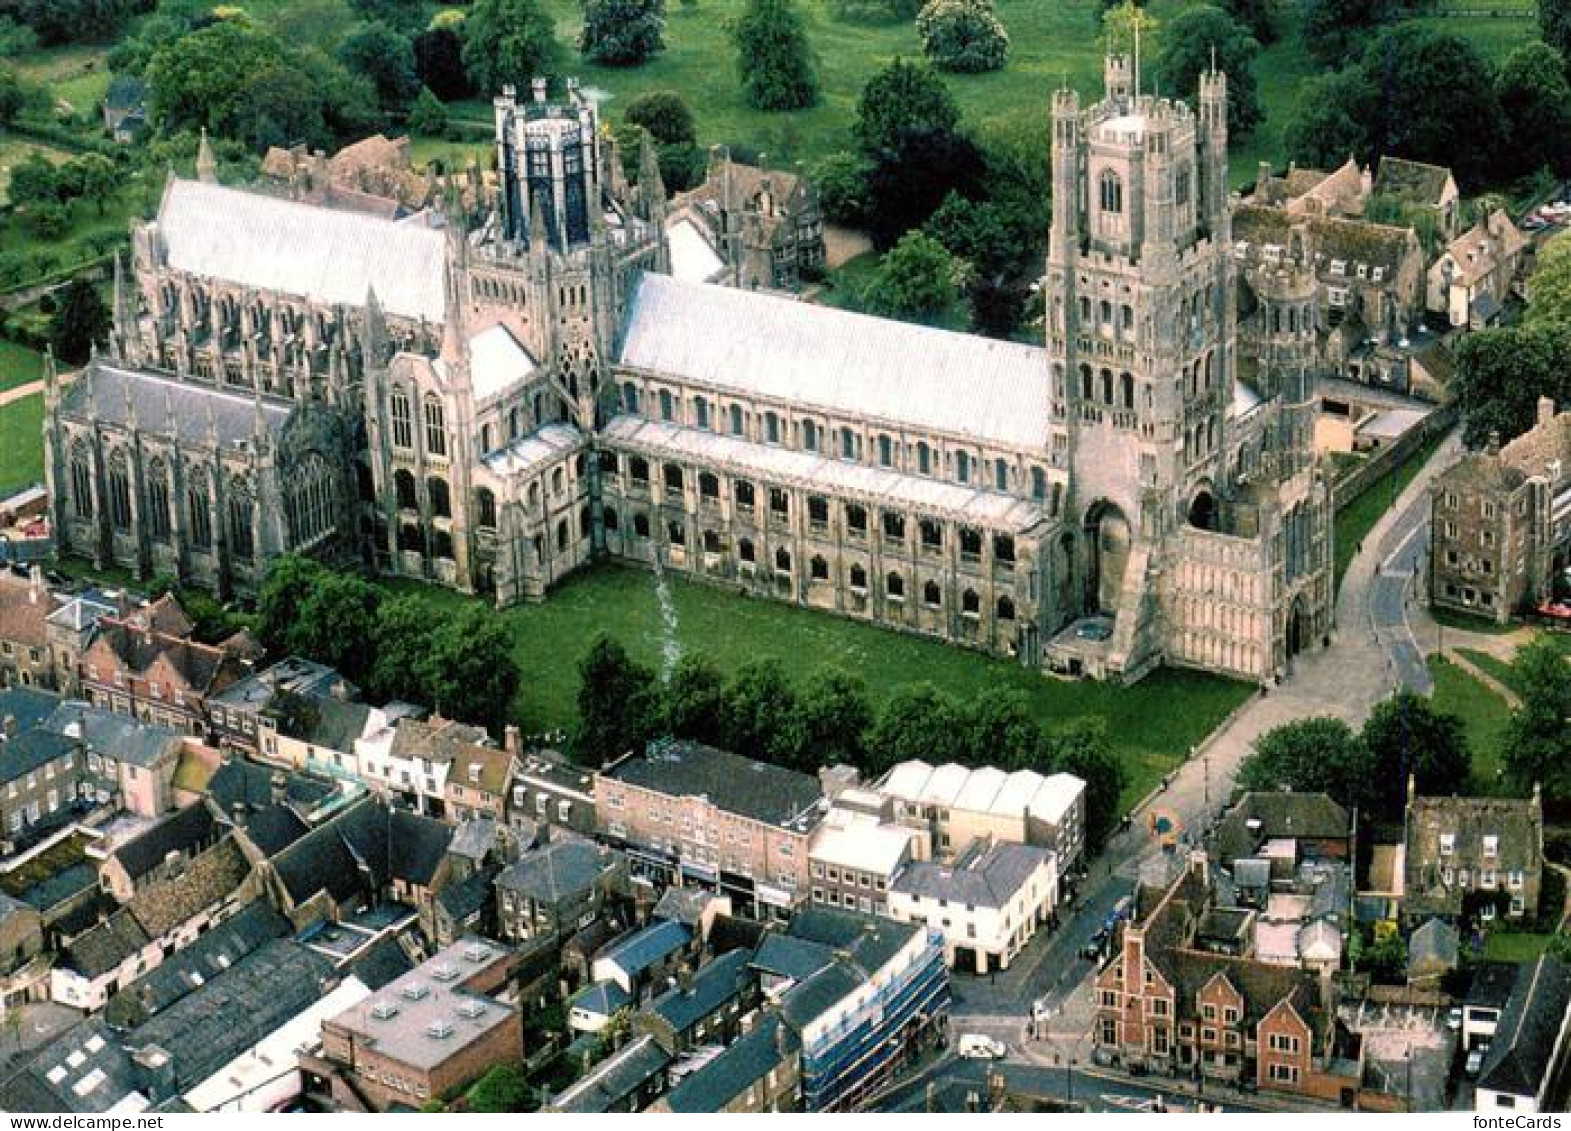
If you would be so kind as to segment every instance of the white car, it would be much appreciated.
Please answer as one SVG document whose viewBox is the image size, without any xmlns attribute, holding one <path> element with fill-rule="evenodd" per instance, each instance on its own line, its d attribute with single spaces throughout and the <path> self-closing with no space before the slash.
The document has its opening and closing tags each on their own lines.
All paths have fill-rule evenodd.
<svg viewBox="0 0 1571 1131">
<path fill-rule="evenodd" d="M 984 1034 L 967 1033 L 960 1036 L 957 1042 L 957 1053 L 961 1058 L 972 1059 L 997 1060 L 1007 1055 L 1007 1047 L 1000 1041 Z"/>
</svg>

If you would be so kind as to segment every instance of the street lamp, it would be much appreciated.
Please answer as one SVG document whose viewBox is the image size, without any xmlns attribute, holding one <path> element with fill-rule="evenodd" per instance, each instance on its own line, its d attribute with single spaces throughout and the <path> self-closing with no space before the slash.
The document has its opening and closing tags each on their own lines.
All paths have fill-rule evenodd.
<svg viewBox="0 0 1571 1131">
<path fill-rule="evenodd" d="M 1073 1070 L 1078 1062 L 1074 1057 L 1070 1057 L 1066 1063 L 1066 1102 L 1072 1105 L 1073 1099 Z"/>
</svg>

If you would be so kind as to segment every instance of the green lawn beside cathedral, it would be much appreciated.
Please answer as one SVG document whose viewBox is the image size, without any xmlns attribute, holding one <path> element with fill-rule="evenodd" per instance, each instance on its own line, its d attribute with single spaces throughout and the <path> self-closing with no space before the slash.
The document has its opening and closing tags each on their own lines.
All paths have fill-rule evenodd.
<svg viewBox="0 0 1571 1131">
<path fill-rule="evenodd" d="M 728 673 L 751 659 L 772 656 L 798 681 L 821 664 L 833 664 L 862 676 L 876 700 L 903 684 L 928 680 L 963 700 L 999 684 L 1023 690 L 1046 725 L 1085 715 L 1102 717 L 1131 774 L 1122 805 L 1132 805 L 1255 690 L 1248 685 L 1200 673 L 1162 669 L 1132 687 L 1058 681 L 1009 662 L 825 614 L 755 599 L 670 577 L 668 582 L 676 618 L 676 639 L 682 648 L 698 650 Z M 640 569 L 604 564 L 566 582 L 543 603 L 504 611 L 513 632 L 522 681 L 514 710 L 531 724 L 542 727 L 566 726 L 574 718 L 578 660 L 599 631 L 618 639 L 638 660 L 657 667 L 667 640 L 653 574 Z M 434 602 L 457 602 L 469 599 L 444 590 L 419 587 Z"/>
<path fill-rule="evenodd" d="M 41 480 L 43 475 L 42 443 L 43 399 L 42 394 L 34 394 L 0 407 L 0 495 Z"/>
</svg>

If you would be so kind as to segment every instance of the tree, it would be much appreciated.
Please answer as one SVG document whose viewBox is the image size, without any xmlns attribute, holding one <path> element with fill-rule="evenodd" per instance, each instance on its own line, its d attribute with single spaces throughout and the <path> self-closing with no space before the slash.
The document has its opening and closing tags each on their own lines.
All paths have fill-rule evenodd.
<svg viewBox="0 0 1571 1131">
<path fill-rule="evenodd" d="M 1520 701 L 1506 728 L 1503 745 L 1503 766 L 1512 783 L 1524 792 L 1540 784 L 1547 800 L 1563 801 L 1571 796 L 1571 665 L 1550 639 L 1540 636 L 1518 649 L 1512 665 Z"/>
<path fill-rule="evenodd" d="M 1300 32 L 1306 49 L 1315 61 L 1324 67 L 1339 67 L 1359 54 L 1372 31 L 1391 17 L 1393 6 L 1391 0 L 1306 0 L 1301 7 Z"/>
<path fill-rule="evenodd" d="M 861 226 L 869 213 L 868 182 L 871 166 L 865 159 L 854 153 L 841 151 L 830 154 L 820 161 L 813 172 L 813 180 L 818 189 L 819 205 L 825 219 L 832 223 L 854 227 Z"/>
<path fill-rule="evenodd" d="M 61 178 L 56 166 L 35 150 L 12 167 L 8 193 L 11 203 L 15 206 L 27 210 L 48 202 L 60 203 Z"/>
<path fill-rule="evenodd" d="M 573 738 L 573 754 L 578 761 L 589 766 L 598 766 L 631 751 L 639 750 L 650 738 L 650 709 L 653 704 L 654 673 L 631 659 L 619 643 L 603 635 L 596 639 L 579 665 L 580 685 L 577 698 L 577 723 Z"/>
<path fill-rule="evenodd" d="M 292 622 L 284 637 L 289 651 L 331 666 L 352 682 L 361 682 L 372 669 L 376 623 L 381 591 L 365 579 L 355 575 L 323 570 L 316 577 L 303 602 L 294 609 Z"/>
<path fill-rule="evenodd" d="M 904 131 L 895 149 L 880 152 L 868 177 L 867 188 L 870 211 L 866 225 L 874 244 L 880 251 L 890 249 L 909 229 L 920 228 L 952 192 L 967 199 L 981 200 L 987 196 L 987 160 L 975 142 L 964 134 L 942 129 L 919 128 Z"/>
<path fill-rule="evenodd" d="M 659 734 L 719 746 L 723 741 L 724 677 L 710 661 L 695 653 L 683 653 L 659 695 L 660 705 L 658 730 Z"/>
<path fill-rule="evenodd" d="M 738 670 L 726 686 L 723 697 L 722 731 L 727 748 L 743 756 L 790 766 L 800 765 L 804 742 L 796 695 L 777 660 L 771 657 L 747 663 Z"/>
<path fill-rule="evenodd" d="M 747 0 L 746 9 L 730 30 L 737 53 L 737 71 L 746 101 L 755 109 L 772 112 L 797 110 L 816 105 L 820 96 L 817 71 L 803 22 L 790 0 Z"/>
<path fill-rule="evenodd" d="M 365 21 L 382 23 L 401 32 L 409 32 L 419 27 L 426 18 L 427 6 L 426 0 L 353 0 L 354 6 Z"/>
<path fill-rule="evenodd" d="M 952 193 L 922 229 L 959 260 L 959 274 L 966 279 L 966 295 L 970 306 L 972 329 L 1005 337 L 1019 324 L 1030 268 L 1022 259 L 1021 252 L 1033 246 L 1031 235 L 1009 224 L 1006 209 L 989 201 L 974 202 Z"/>
<path fill-rule="evenodd" d="M 232 116 L 223 126 L 228 135 L 241 140 L 251 149 L 261 151 L 273 146 L 288 146 L 303 143 L 315 148 L 327 147 L 333 139 L 322 111 L 323 103 L 320 89 L 310 76 L 292 65 L 281 63 L 260 70 L 252 76 Z"/>
<path fill-rule="evenodd" d="M 413 47 L 409 38 L 380 23 L 364 24 L 350 34 L 338 48 L 336 57 L 350 72 L 364 77 L 374 89 L 378 105 L 384 114 L 400 114 L 408 108 L 422 88 L 416 69 Z"/>
<path fill-rule="evenodd" d="M 79 276 L 72 279 L 50 322 L 49 339 L 55 355 L 63 361 L 78 364 L 87 361 L 94 343 L 106 341 L 112 324 L 110 312 L 93 284 L 85 278 Z"/>
<path fill-rule="evenodd" d="M 820 767 L 844 763 L 862 769 L 866 762 L 865 736 L 872 723 L 872 711 L 865 683 L 859 678 L 833 666 L 816 669 L 798 694 L 803 756 L 796 767 L 811 773 Z"/>
<path fill-rule="evenodd" d="M 1562 232 L 1548 241 L 1538 252 L 1533 271 L 1528 281 L 1528 302 L 1525 321 L 1534 326 L 1563 325 L 1571 322 L 1571 232 Z"/>
<path fill-rule="evenodd" d="M 93 202 L 96 212 L 100 216 L 104 215 L 106 205 L 119 183 L 119 174 L 114 162 L 101 154 L 89 153 L 71 162 L 70 167 L 79 195 Z"/>
<path fill-rule="evenodd" d="M 1219 0 L 1219 5 L 1248 30 L 1259 44 L 1267 46 L 1275 42 L 1278 37 L 1280 21 L 1280 12 L 1277 0 Z"/>
<path fill-rule="evenodd" d="M 867 773 L 871 776 L 880 774 L 899 763 L 912 760 L 923 760 L 936 764 L 958 760 L 964 753 L 961 738 L 963 731 L 960 709 L 951 698 L 928 682 L 897 687 L 885 701 L 867 735 Z"/>
<path fill-rule="evenodd" d="M 1461 409 L 1466 444 L 1480 448 L 1491 436 L 1515 437 L 1533 426 L 1538 398 L 1548 396 L 1561 403 L 1571 392 L 1571 383 L 1562 361 L 1571 349 L 1571 324 L 1549 320 L 1556 303 L 1554 283 L 1546 281 L 1540 290 L 1538 274 L 1530 282 L 1528 325 L 1492 328 L 1464 336 L 1456 349 L 1451 388 Z M 1540 254 L 1541 272 L 1557 241 L 1551 241 Z M 1567 279 L 1564 300 L 1571 303 L 1571 279 Z"/>
<path fill-rule="evenodd" d="M 494 733 L 500 732 L 508 717 L 509 707 L 518 684 L 518 670 L 511 657 L 511 641 L 506 625 L 491 607 L 472 603 L 449 615 L 431 636 L 423 670 L 423 681 L 429 703 L 447 716 L 485 725 Z"/>
<path fill-rule="evenodd" d="M 1159 24 L 1137 0 L 1101 0 L 1100 11 L 1101 37 L 1103 50 L 1107 54 L 1127 57 L 1133 54 L 1136 46 L 1136 30 L 1140 33 L 1139 40 L 1145 54 L 1149 56 L 1159 43 L 1154 34 Z"/>
<path fill-rule="evenodd" d="M 133 14 L 147 9 L 137 0 L 14 0 L 7 7 L 20 17 L 21 22 L 33 29 L 42 45 L 51 46 L 67 43 L 85 43 L 106 42 L 115 38 Z"/>
<path fill-rule="evenodd" d="M 624 112 L 624 121 L 641 126 L 657 143 L 692 146 L 697 142 L 696 126 L 692 112 L 683 96 L 675 90 L 655 90 L 640 94 L 629 101 Z"/>
<path fill-rule="evenodd" d="M 1163 89 L 1187 97 L 1197 91 L 1201 76 L 1214 66 L 1227 73 L 1228 124 L 1230 134 L 1246 138 L 1263 117 L 1255 82 L 1254 65 L 1260 46 L 1247 29 L 1222 8 L 1206 4 L 1198 4 L 1182 9 L 1166 26 L 1157 55 L 1157 73 Z"/>
<path fill-rule="evenodd" d="M 970 764 L 992 766 L 1008 771 L 1036 768 L 1043 752 L 1043 733 L 1032 712 L 1029 701 L 1023 692 L 1010 687 L 990 687 L 977 696 L 963 711 L 964 742 Z"/>
<path fill-rule="evenodd" d="M 1565 59 L 1545 43 L 1535 41 L 1516 47 L 1501 65 L 1494 84 L 1508 134 L 1501 148 L 1503 159 L 1517 176 L 1526 175 L 1547 167 L 1559 177 L 1571 172 L 1571 84 L 1567 80 Z"/>
<path fill-rule="evenodd" d="M 48 109 L 48 96 L 41 88 L 25 79 L 10 66 L 0 65 L 0 126 L 7 126 L 26 116 L 39 114 Z"/>
<path fill-rule="evenodd" d="M 378 608 L 374 634 L 375 660 L 370 671 L 369 686 L 379 701 L 394 699 L 419 703 L 428 702 L 424 665 L 429 649 L 434 611 L 427 601 L 415 594 L 405 594 L 385 599 Z"/>
<path fill-rule="evenodd" d="M 945 81 L 927 65 L 907 62 L 898 57 L 864 84 L 859 100 L 854 132 L 863 153 L 874 154 L 896 148 L 906 131 L 921 129 L 953 130 L 959 122 L 959 109 Z"/>
<path fill-rule="evenodd" d="M 534 77 L 555 74 L 560 53 L 553 20 L 539 0 L 475 0 L 463 25 L 464 44 L 462 57 L 473 87 L 488 94 L 499 93 L 505 84 L 527 87 Z"/>
<path fill-rule="evenodd" d="M 917 16 L 916 26 L 927 56 L 939 69 L 964 73 L 980 73 L 1002 69 L 1007 59 L 1009 37 L 990 0 L 929 0 Z"/>
<path fill-rule="evenodd" d="M 1087 845 L 1089 852 L 1100 851 L 1121 817 L 1120 797 L 1128 781 L 1127 771 L 1108 738 L 1105 724 L 1101 719 L 1084 718 L 1072 721 L 1048 739 L 1049 761 L 1056 772 L 1070 773 L 1086 782 L 1085 824 Z"/>
<path fill-rule="evenodd" d="M 264 575 L 257 599 L 257 635 L 264 648 L 276 658 L 291 652 L 291 636 L 301 609 L 324 573 L 323 567 L 312 559 L 296 553 L 274 559 Z"/>
<path fill-rule="evenodd" d="M 1371 758 L 1361 739 L 1341 719 L 1310 716 L 1283 724 L 1257 738 L 1254 749 L 1241 764 L 1237 778 L 1240 788 L 1261 791 L 1325 792 L 1343 806 L 1363 806 L 1372 794 L 1375 784 L 1371 779 Z"/>
<path fill-rule="evenodd" d="M 489 1068 L 472 1086 L 467 1095 L 467 1110 L 476 1113 L 504 1113 L 523 1112 L 530 1109 L 533 1091 L 523 1070 L 515 1064 L 503 1063 Z"/>
<path fill-rule="evenodd" d="M 1371 760 L 1371 783 L 1380 812 L 1394 816 L 1403 811 L 1409 775 L 1415 779 L 1418 793 L 1428 796 L 1453 795 L 1466 790 L 1471 771 L 1471 757 L 1462 720 L 1455 716 L 1438 711 L 1430 700 L 1405 689 L 1376 705 L 1362 728 L 1361 738 Z"/>
<path fill-rule="evenodd" d="M 1306 167 L 1335 168 L 1352 155 L 1367 160 L 1370 143 L 1366 119 L 1370 95 L 1360 71 L 1350 68 L 1344 71 L 1310 77 L 1301 84 L 1283 138 L 1287 157 Z"/>
<path fill-rule="evenodd" d="M 408 120 L 408 127 L 411 132 L 429 137 L 441 137 L 448 127 L 449 117 L 445 104 L 436 97 L 429 87 L 422 87 L 412 106 Z"/>
<path fill-rule="evenodd" d="M 443 24 L 434 21 L 432 26 L 415 37 L 413 43 L 417 75 L 422 83 L 444 102 L 470 97 L 474 91 L 463 61 L 462 12 L 453 12 L 459 19 L 457 23 Z"/>
<path fill-rule="evenodd" d="M 590 61 L 613 66 L 638 66 L 664 49 L 665 0 L 584 0 L 584 22 L 578 42 L 579 51 Z"/>
<path fill-rule="evenodd" d="M 870 313 L 912 321 L 933 321 L 948 313 L 957 297 L 957 265 L 955 259 L 938 242 L 918 231 L 913 231 L 904 236 L 897 245 L 883 256 L 877 272 L 865 288 L 862 297 L 864 307 Z"/>
<path fill-rule="evenodd" d="M 280 41 L 264 30 L 244 20 L 223 20 L 183 35 L 158 49 L 147 66 L 150 117 L 166 132 L 203 127 L 223 136 L 236 136 L 235 123 L 257 77 L 268 70 L 286 65 L 286 53 Z"/>
<path fill-rule="evenodd" d="M 271 24 L 274 34 L 284 43 L 310 43 L 326 50 L 335 50 L 362 22 L 362 18 L 346 0 L 292 0 L 272 17 Z"/>
<path fill-rule="evenodd" d="M 1537 0 L 1537 10 L 1541 39 L 1563 57 L 1571 57 L 1571 0 Z"/>
</svg>

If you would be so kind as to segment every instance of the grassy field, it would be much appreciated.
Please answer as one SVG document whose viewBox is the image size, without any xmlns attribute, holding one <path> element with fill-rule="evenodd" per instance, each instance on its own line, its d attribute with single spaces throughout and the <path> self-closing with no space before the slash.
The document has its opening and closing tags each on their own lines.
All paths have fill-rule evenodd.
<svg viewBox="0 0 1571 1131">
<path fill-rule="evenodd" d="M 42 443 L 43 399 L 41 394 L 34 394 L 0 407 L 0 494 L 41 480 L 43 475 Z"/>
<path fill-rule="evenodd" d="M 1474 787 L 1480 794 L 1491 795 L 1501 791 L 1501 756 L 1504 732 L 1510 717 L 1510 709 L 1501 697 L 1471 674 L 1438 655 L 1431 655 L 1427 662 L 1436 686 L 1431 700 L 1437 708 L 1462 719 L 1472 756 Z"/>
<path fill-rule="evenodd" d="M 744 597 L 670 578 L 680 646 L 700 651 L 727 672 L 750 660 L 772 655 L 796 680 L 827 663 L 861 675 L 878 701 L 902 684 L 928 680 L 964 702 L 988 687 L 1016 687 L 1028 696 L 1040 720 L 1048 726 L 1086 714 L 1106 719 L 1111 739 L 1125 758 L 1132 779 L 1123 802 L 1133 804 L 1253 691 L 1248 686 L 1216 677 L 1163 669 L 1130 688 L 1056 681 L 1011 663 L 821 613 Z M 618 639 L 638 660 L 658 664 L 666 634 L 652 574 L 631 568 L 603 565 L 567 582 L 543 603 L 504 611 L 516 641 L 514 655 L 524 676 L 514 709 L 533 726 L 564 726 L 573 718 L 577 661 L 600 631 Z M 448 591 L 394 582 L 394 588 L 417 590 L 436 603 L 455 604 L 468 599 Z"/>
<path fill-rule="evenodd" d="M 0 338 L 0 392 L 40 379 L 43 371 L 43 355 L 26 346 Z"/>
<path fill-rule="evenodd" d="M 1415 451 L 1394 471 L 1371 487 L 1336 515 L 1334 533 L 1334 565 L 1335 583 L 1338 587 L 1347 567 L 1362 541 L 1438 448 L 1444 438 L 1443 433 L 1430 438 L 1425 444 Z"/>
<path fill-rule="evenodd" d="M 76 114 L 96 114 L 98 105 L 107 93 L 111 76 L 107 63 L 107 49 L 102 45 L 72 45 L 31 52 L 18 62 L 18 70 L 24 77 L 48 87 L 57 103 L 65 103 Z"/>
<path fill-rule="evenodd" d="M 7 202 L 11 168 L 36 153 L 40 154 L 52 163 L 58 165 L 70 159 L 73 155 L 63 150 L 26 139 L 15 137 L 0 131 L 0 203 Z"/>
<path fill-rule="evenodd" d="M 1455 650 L 1480 669 L 1513 691 L 1520 692 L 1516 673 L 1511 664 L 1496 657 L 1489 653 L 1474 649 L 1460 648 Z"/>
<path fill-rule="evenodd" d="M 1494 930 L 1485 937 L 1484 956 L 1486 960 L 1516 963 L 1531 962 L 1546 950 L 1553 938 L 1553 934 L 1543 933 Z"/>
</svg>

